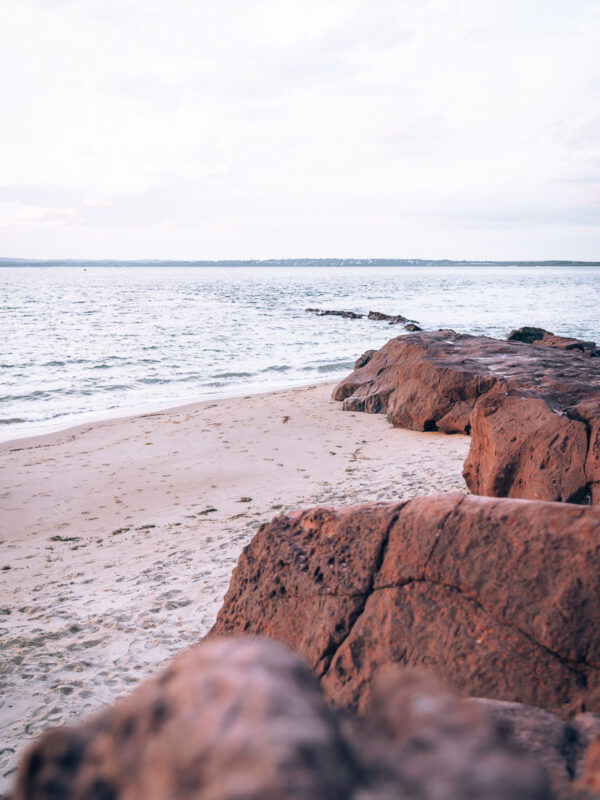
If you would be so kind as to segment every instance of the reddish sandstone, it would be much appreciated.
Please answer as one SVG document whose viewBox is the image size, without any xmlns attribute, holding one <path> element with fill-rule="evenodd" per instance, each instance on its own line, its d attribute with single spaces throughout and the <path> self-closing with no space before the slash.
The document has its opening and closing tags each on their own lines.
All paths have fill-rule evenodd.
<svg viewBox="0 0 600 800">
<path fill-rule="evenodd" d="M 369 701 L 373 675 L 382 665 L 399 664 L 430 669 L 465 693 L 540 706 L 561 715 L 600 708 L 600 510 L 553 503 L 443 495 L 395 504 L 378 504 L 340 510 L 320 508 L 279 517 L 262 527 L 240 558 L 212 634 L 250 632 L 281 640 L 306 659 L 319 675 L 328 698 L 342 707 L 364 709 Z"/>
<path fill-rule="evenodd" d="M 578 502 L 600 503 L 600 362 L 575 351 L 513 341 L 504 342 L 480 336 L 467 336 L 447 330 L 399 336 L 391 340 L 334 388 L 333 399 L 343 401 L 343 409 L 386 414 L 393 425 L 418 430 L 471 433 L 471 447 L 462 473 L 471 492 L 494 496 Z"/>
</svg>

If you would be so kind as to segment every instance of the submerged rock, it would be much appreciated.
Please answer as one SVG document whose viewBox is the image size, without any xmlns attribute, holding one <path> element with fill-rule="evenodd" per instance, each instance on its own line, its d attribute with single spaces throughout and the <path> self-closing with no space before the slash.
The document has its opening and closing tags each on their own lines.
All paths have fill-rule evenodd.
<svg viewBox="0 0 600 800">
<path fill-rule="evenodd" d="M 414 320 L 409 320 L 405 317 L 401 315 L 391 315 L 380 312 L 373 311 L 369 311 L 367 317 L 371 321 L 386 321 L 391 325 L 395 324 L 408 323 L 411 325 L 416 325 Z M 305 309 L 306 312 L 315 314 L 318 316 L 338 316 L 351 319 L 359 319 L 364 318 L 364 314 L 354 312 L 345 310 L 332 310 L 313 308 L 310 307 Z M 421 330 L 418 326 L 408 329 L 413 330 Z"/>
<path fill-rule="evenodd" d="M 211 635 L 246 633 L 264 635 L 289 645 L 314 668 L 329 699 L 342 707 L 364 711 L 370 700 L 374 674 L 379 668 L 393 664 L 427 668 L 465 694 L 535 705 L 565 717 L 583 710 L 600 711 L 600 509 L 552 503 L 474 497 L 455 494 L 421 498 L 397 504 L 375 504 L 346 509 L 316 508 L 277 518 L 262 527 L 241 556 Z"/>
<path fill-rule="evenodd" d="M 578 353 L 513 341 L 504 342 L 481 336 L 470 336 L 448 331 L 415 333 L 394 338 L 373 355 L 365 366 L 356 369 L 334 389 L 333 398 L 342 402 L 345 410 L 386 413 L 393 425 L 418 430 L 471 433 L 471 447 L 462 472 L 470 491 L 479 494 L 549 500 L 600 503 L 600 362 Z"/>
<path fill-rule="evenodd" d="M 396 315 L 391 315 L 379 312 L 373 311 L 368 311 L 368 319 L 376 321 L 387 321 L 391 324 L 396 324 L 405 323 L 409 321 L 409 320 L 400 314 Z"/>
<path fill-rule="evenodd" d="M 313 308 L 306 308 L 305 311 L 307 312 L 314 313 L 318 316 L 339 316 L 344 318 L 353 319 L 360 319 L 364 317 L 364 315 L 355 312 L 343 310 L 328 310 Z"/>
</svg>

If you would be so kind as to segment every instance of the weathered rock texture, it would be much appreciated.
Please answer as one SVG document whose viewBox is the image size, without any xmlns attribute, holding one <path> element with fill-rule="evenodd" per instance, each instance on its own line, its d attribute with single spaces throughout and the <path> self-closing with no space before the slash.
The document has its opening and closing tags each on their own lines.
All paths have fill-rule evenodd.
<svg viewBox="0 0 600 800">
<path fill-rule="evenodd" d="M 372 357 L 377 351 L 373 349 L 370 349 L 366 351 L 355 361 L 354 368 L 357 369 L 366 365 Z"/>
<path fill-rule="evenodd" d="M 516 330 L 511 331 L 507 338 L 508 341 L 517 341 L 553 347 L 566 350 L 576 350 L 581 352 L 590 357 L 600 357 L 600 351 L 595 342 L 560 336 L 541 328 L 527 326 Z"/>
<path fill-rule="evenodd" d="M 260 634 L 287 643 L 314 668 L 329 699 L 342 707 L 363 710 L 368 704 L 375 670 L 393 663 L 429 669 L 466 694 L 536 705 L 564 716 L 586 710 L 600 710 L 600 509 L 561 504 L 450 495 L 440 495 L 394 504 L 374 504 L 347 509 L 317 508 L 277 518 L 262 527 L 241 556 L 211 634 L 242 633 Z"/>
<path fill-rule="evenodd" d="M 579 353 L 513 341 L 504 342 L 485 337 L 456 334 L 451 331 L 415 333 L 394 338 L 375 353 L 363 367 L 357 369 L 335 388 L 333 398 L 342 401 L 344 409 L 386 414 L 393 425 L 418 430 L 471 433 L 471 446 L 463 471 L 468 488 L 476 494 L 559 501 L 600 503 L 600 362 Z"/>
<path fill-rule="evenodd" d="M 341 733 L 339 721 L 323 700 L 318 684 L 305 664 L 283 648 L 272 643 L 249 640 L 216 641 L 191 650 L 174 660 L 160 677 L 145 682 L 130 695 L 78 728 L 57 729 L 44 735 L 23 759 L 14 800 L 117 800 L 175 800 L 192 797 L 201 800 L 264 798 L 268 800 L 299 798 L 328 800 L 333 797 L 348 798 L 357 780 L 356 764 Z"/>
<path fill-rule="evenodd" d="M 23 759 L 15 791 L 15 800 L 282 800 L 391 800 L 397 798 L 416 800 L 550 800 L 554 797 L 586 797 L 565 784 L 572 794 L 554 794 L 543 766 L 546 747 L 553 767 L 565 770 L 552 735 L 539 744 L 540 759 L 514 746 L 492 716 L 469 701 L 460 699 L 431 677 L 395 670 L 377 678 L 372 705 L 363 719 L 343 717 L 328 706 L 306 664 L 279 645 L 262 640 L 243 639 L 210 641 L 176 658 L 162 675 L 146 682 L 126 698 L 80 726 L 49 731 L 36 742 Z M 566 788 L 553 777 L 559 792 Z"/>
<path fill-rule="evenodd" d="M 516 747 L 527 753 L 544 766 L 551 780 L 554 791 L 558 798 L 569 798 L 573 790 L 573 782 L 577 781 L 583 788 L 586 780 L 600 778 L 600 774 L 586 765 L 593 753 L 595 739 L 590 730 L 600 730 L 600 714 L 585 713 L 577 715 L 568 724 L 549 711 L 520 704 L 487 699 L 473 698 L 469 700 L 490 717 Z"/>
</svg>

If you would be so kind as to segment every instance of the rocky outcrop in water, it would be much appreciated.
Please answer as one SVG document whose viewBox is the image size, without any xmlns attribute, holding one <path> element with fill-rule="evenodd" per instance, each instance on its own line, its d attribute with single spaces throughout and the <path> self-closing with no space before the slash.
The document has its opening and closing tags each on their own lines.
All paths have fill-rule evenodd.
<svg viewBox="0 0 600 800">
<path fill-rule="evenodd" d="M 406 323 L 405 327 L 409 330 L 421 330 L 414 320 L 409 320 L 402 315 L 391 315 L 380 312 L 373 311 L 369 311 L 366 318 L 373 321 L 386 321 L 391 325 Z M 315 314 L 318 316 L 338 316 L 350 319 L 362 319 L 366 315 L 346 310 L 332 310 L 313 308 L 310 307 L 305 309 L 306 312 Z"/>
<path fill-rule="evenodd" d="M 277 518 L 262 527 L 241 556 L 211 635 L 250 633 L 274 638 L 292 647 L 316 672 L 329 699 L 343 708 L 364 710 L 369 703 L 374 673 L 389 664 L 428 668 L 465 694 L 536 705 L 563 716 L 586 710 L 600 711 L 600 509 L 561 504 L 452 495 L 421 498 L 398 504 L 375 504 L 346 509 L 317 508 Z"/>
<path fill-rule="evenodd" d="M 394 338 L 374 354 L 365 366 L 358 368 L 336 387 L 332 396 L 347 410 L 386 413 L 393 425 L 418 430 L 471 433 L 471 447 L 462 473 L 471 492 L 479 494 L 560 501 L 600 503 L 600 362 L 577 352 L 513 341 L 503 342 L 486 337 L 458 334 L 452 331 L 414 333 Z"/>
<path fill-rule="evenodd" d="M 373 311 L 368 311 L 368 319 L 378 321 L 386 321 L 390 324 L 396 324 L 407 323 L 410 321 L 402 315 L 391 315 L 379 312 Z"/>
<path fill-rule="evenodd" d="M 316 314 L 318 316 L 339 316 L 344 318 L 353 319 L 360 319 L 364 317 L 364 315 L 355 312 L 343 310 L 329 310 L 313 308 L 306 308 L 305 311 L 307 312 Z"/>
<path fill-rule="evenodd" d="M 515 341 L 559 348 L 559 349 L 579 351 L 590 357 L 600 357 L 600 351 L 595 342 L 582 340 L 574 338 L 556 335 L 542 328 L 530 327 L 525 327 L 511 331 L 507 338 L 508 341 Z"/>
<path fill-rule="evenodd" d="M 362 718 L 336 713 L 325 701 L 307 665 L 280 645 L 262 640 L 245 638 L 207 642 L 175 659 L 161 675 L 142 684 L 133 693 L 79 726 L 49 731 L 34 744 L 23 759 L 13 800 L 248 800 L 390 800 L 397 797 L 418 800 L 542 800 L 587 798 L 566 775 L 581 754 L 570 744 L 560 751 L 561 723 L 555 719 L 529 728 L 525 749 L 514 745 L 519 738 L 474 701 L 463 700 L 430 676 L 393 669 L 377 676 L 369 709 Z"/>
</svg>

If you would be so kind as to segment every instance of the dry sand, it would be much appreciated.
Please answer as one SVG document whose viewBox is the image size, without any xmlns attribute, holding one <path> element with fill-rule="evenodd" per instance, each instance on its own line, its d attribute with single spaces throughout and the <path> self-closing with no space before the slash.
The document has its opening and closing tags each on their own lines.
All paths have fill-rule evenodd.
<svg viewBox="0 0 600 800">
<path fill-rule="evenodd" d="M 468 448 L 468 437 L 392 429 L 384 416 L 343 412 L 330 398 L 331 384 L 320 385 L 248 397 L 206 402 L 161 412 L 79 426 L 66 431 L 0 444 L 0 637 L 0 792 L 11 782 L 19 749 L 47 727 L 80 717 L 121 695 L 179 650 L 199 640 L 213 622 L 238 557 L 260 523 L 282 512 L 319 503 L 343 504 L 408 497 L 440 491 L 465 491 L 460 471 Z"/>
</svg>

